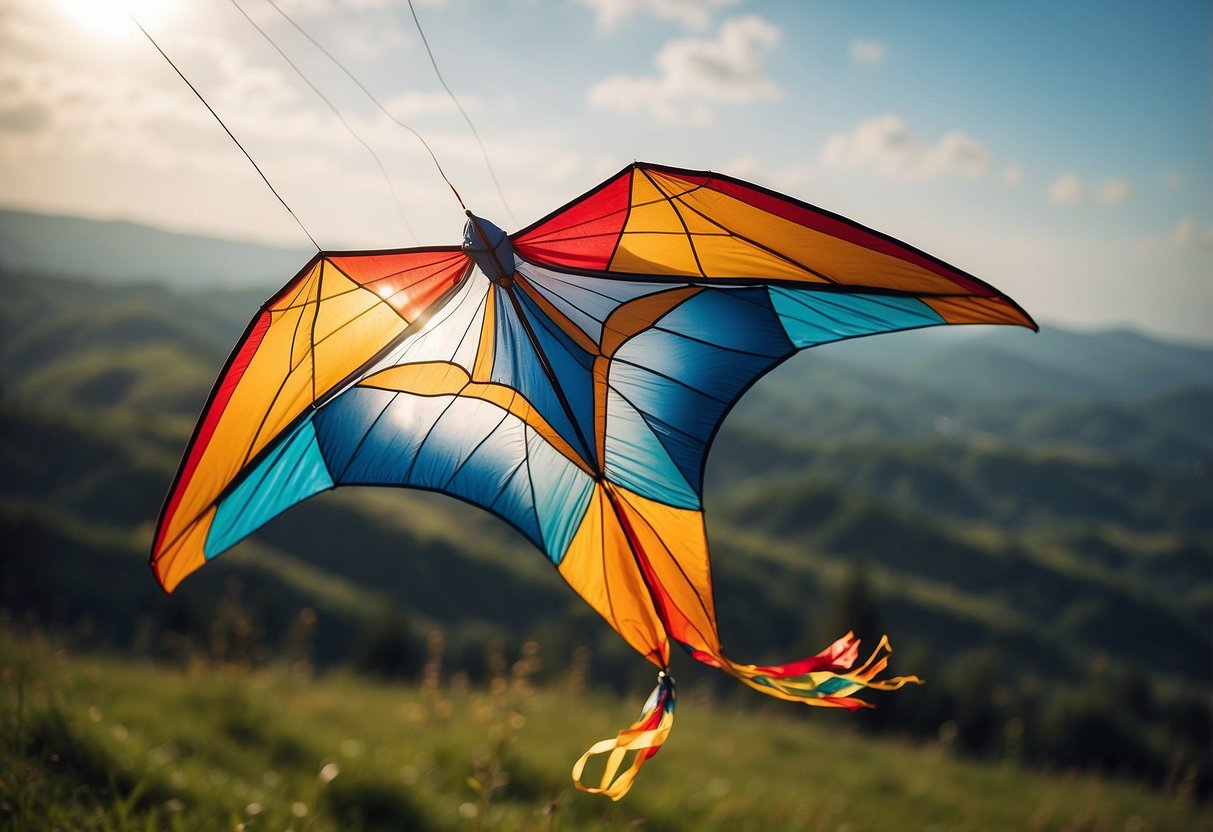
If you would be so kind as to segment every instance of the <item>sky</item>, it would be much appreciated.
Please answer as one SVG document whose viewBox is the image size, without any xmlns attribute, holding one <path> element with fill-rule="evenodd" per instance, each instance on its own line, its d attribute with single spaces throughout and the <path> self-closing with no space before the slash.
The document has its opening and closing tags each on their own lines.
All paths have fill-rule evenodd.
<svg viewBox="0 0 1213 832">
<path fill-rule="evenodd" d="M 433 70 L 406 0 L 274 0 L 385 104 L 391 119 L 263 0 L 0 0 L 0 208 L 140 222 L 166 229 L 308 248 L 311 242 L 212 116 L 126 15 L 129 8 L 221 117 L 319 245 L 326 249 L 452 244 L 462 239 L 462 210 L 409 125 L 427 141 L 468 207 L 510 231 L 532 223 L 635 160 L 730 173 L 859 221 L 933 254 L 1001 288 L 1043 323 L 1090 330 L 1124 326 L 1174 340 L 1213 344 L 1213 7 L 1206 0 L 1141 2 L 823 2 L 719 0 L 415 0 L 415 8 L 439 68 L 482 139 L 485 154 Z M 242 9 L 333 104 L 327 105 L 241 13 Z"/>
</svg>

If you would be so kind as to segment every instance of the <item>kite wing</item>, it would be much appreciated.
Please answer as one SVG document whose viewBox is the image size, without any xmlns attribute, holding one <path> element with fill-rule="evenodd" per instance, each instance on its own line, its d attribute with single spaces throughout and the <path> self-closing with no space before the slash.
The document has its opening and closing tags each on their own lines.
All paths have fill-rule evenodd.
<svg viewBox="0 0 1213 832">
<path fill-rule="evenodd" d="M 664 671 L 669 665 L 669 641 L 764 693 L 811 704 L 854 708 L 865 704 L 852 695 L 866 687 L 890 689 L 917 679 L 875 680 L 886 664 L 887 641 L 857 669 L 858 642 L 850 633 L 816 656 L 777 666 L 740 665 L 724 655 L 718 639 L 702 504 L 704 466 L 711 441 L 730 408 L 760 376 L 800 349 L 863 335 L 949 324 L 992 323 L 1036 327 L 1026 313 L 993 287 L 916 249 L 820 209 L 725 176 L 638 163 L 512 237 L 470 213 L 462 248 L 318 256 L 255 318 L 215 388 L 166 504 L 153 551 L 153 566 L 166 588 L 282 511 L 319 491 L 346 484 L 407 486 L 444 492 L 492 511 L 526 535 L 624 639 Z M 674 688 L 665 672 L 639 723 L 592 748 L 573 770 L 578 786 L 619 799 L 672 725 Z M 579 782 L 588 756 L 608 753 L 606 769 L 597 788 Z M 619 773 L 626 751 L 637 751 L 631 767 Z"/>
<path fill-rule="evenodd" d="M 318 254 L 258 312 L 248 326 L 216 382 L 186 450 L 160 516 L 153 544 L 151 564 L 160 584 L 170 591 L 187 575 L 282 510 L 313 492 L 318 481 L 306 482 L 272 463 L 287 454 L 306 457 L 309 447 L 307 421 L 318 404 L 340 392 L 382 351 L 405 336 L 467 272 L 470 259 L 456 247 L 355 254 Z M 279 506 L 263 506 L 268 516 L 233 516 L 231 497 L 252 473 L 272 470 L 280 480 Z"/>
</svg>

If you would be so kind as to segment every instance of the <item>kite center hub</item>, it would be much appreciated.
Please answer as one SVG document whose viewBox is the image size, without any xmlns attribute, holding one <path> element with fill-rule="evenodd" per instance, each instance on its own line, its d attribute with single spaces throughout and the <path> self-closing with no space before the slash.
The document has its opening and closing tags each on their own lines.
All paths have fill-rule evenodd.
<svg viewBox="0 0 1213 832">
<path fill-rule="evenodd" d="M 515 256 L 508 237 L 504 231 L 489 221 L 474 215 L 468 210 L 462 248 L 490 280 L 506 288 L 512 285 L 515 268 Z"/>
</svg>

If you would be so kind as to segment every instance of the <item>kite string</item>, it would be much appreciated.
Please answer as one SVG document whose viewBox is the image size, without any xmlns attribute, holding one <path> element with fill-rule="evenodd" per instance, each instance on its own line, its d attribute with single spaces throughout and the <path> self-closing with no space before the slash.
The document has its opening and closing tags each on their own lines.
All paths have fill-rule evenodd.
<svg viewBox="0 0 1213 832">
<path fill-rule="evenodd" d="M 275 50 L 286 63 L 296 74 L 327 106 L 349 133 L 370 155 L 377 165 L 382 176 L 390 191 L 398 213 L 403 224 L 415 243 L 419 245 L 420 241 L 406 217 L 398 195 L 381 159 L 374 149 L 357 133 L 333 103 L 306 75 L 300 68 L 256 21 L 246 11 L 237 0 L 228 0 L 246 20 Z"/>
<path fill-rule="evenodd" d="M 173 61 L 134 15 L 130 17 L 135 25 L 206 108 L 236 145 L 256 171 L 264 183 L 283 206 L 319 252 L 324 251 L 310 232 L 270 181 L 257 163 L 201 93 Z"/>
<path fill-rule="evenodd" d="M 435 153 L 423 136 L 414 128 L 393 115 L 365 85 L 339 60 L 314 37 L 288 14 L 273 0 L 266 0 L 291 26 L 348 77 L 387 118 L 413 135 L 422 145 L 429 155 L 439 174 L 448 186 L 462 209 L 466 212 L 468 209 L 461 196 L 444 170 Z"/>
<path fill-rule="evenodd" d="M 493 183 L 502 202 L 510 216 L 512 222 L 517 226 L 517 220 L 499 182 L 481 137 L 469 116 L 456 95 L 447 84 L 439 68 L 418 17 L 412 0 L 408 0 L 408 5 L 417 30 L 439 82 L 459 111 L 468 126 L 478 145 Z"/>
</svg>

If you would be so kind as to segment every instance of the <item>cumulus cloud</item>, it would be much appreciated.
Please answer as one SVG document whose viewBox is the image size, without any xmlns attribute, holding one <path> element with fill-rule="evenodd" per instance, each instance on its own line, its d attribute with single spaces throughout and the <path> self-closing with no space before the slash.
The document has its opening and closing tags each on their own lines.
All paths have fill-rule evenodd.
<svg viewBox="0 0 1213 832">
<path fill-rule="evenodd" d="M 920 140 L 900 116 L 889 114 L 861 122 L 850 132 L 836 134 L 827 140 L 822 152 L 822 161 L 828 166 L 847 169 L 873 169 L 884 174 L 908 179 L 925 180 L 951 175 L 960 175 L 973 178 L 984 175 L 991 167 L 991 154 L 982 142 L 960 131 L 949 131 L 933 145 Z"/>
<path fill-rule="evenodd" d="M 1023 181 L 1023 172 L 1020 164 L 1011 164 L 1004 169 L 1001 178 L 1002 183 L 1008 187 L 1015 188 L 1019 187 Z"/>
<path fill-rule="evenodd" d="M 802 190 L 811 182 L 811 174 L 807 167 L 799 165 L 772 168 L 755 157 L 746 155 L 727 161 L 719 167 L 720 171 L 732 176 L 779 190 L 794 193 Z"/>
<path fill-rule="evenodd" d="M 1070 206 L 1095 203 L 1107 206 L 1112 206 L 1126 203 L 1133 195 L 1132 185 L 1126 180 L 1118 177 L 1107 178 L 1098 188 L 1089 187 L 1077 173 L 1069 172 L 1061 176 L 1050 184 L 1047 193 L 1050 203 L 1061 206 Z"/>
<path fill-rule="evenodd" d="M 1100 204 L 1109 205 L 1116 205 L 1124 203 L 1131 198 L 1133 191 L 1129 182 L 1121 178 L 1110 178 L 1096 191 L 1096 199 Z"/>
<path fill-rule="evenodd" d="M 1192 217 L 1188 216 L 1180 219 L 1165 239 L 1175 247 L 1187 249 L 1195 248 L 1213 252 L 1213 224 L 1206 225 L 1202 228 Z"/>
<path fill-rule="evenodd" d="M 1050 184 L 1048 191 L 1048 198 L 1053 204 L 1066 206 L 1080 204 L 1087 200 L 1086 188 L 1081 178 L 1076 173 L 1067 173 L 1060 177 Z"/>
<path fill-rule="evenodd" d="M 303 16 L 314 16 L 327 14 L 344 9 L 350 9 L 356 11 L 367 11 L 394 8 L 406 9 L 408 5 L 407 0 L 275 0 L 288 14 Z M 414 0 L 419 5 L 443 5 L 446 0 Z"/>
<path fill-rule="evenodd" d="M 587 101 L 594 108 L 630 112 L 650 111 L 659 120 L 669 123 L 707 124 L 712 120 L 711 103 L 775 100 L 781 92 L 765 73 L 764 55 L 779 42 L 781 33 L 778 27 L 754 15 L 723 22 L 715 38 L 685 38 L 667 42 L 656 55 L 657 76 L 639 77 L 620 75 L 601 81 L 588 92 Z"/>
<path fill-rule="evenodd" d="M 849 58 L 853 64 L 871 66 L 877 66 L 883 63 L 887 49 L 882 41 L 856 38 L 851 40 L 848 49 Z"/>
<path fill-rule="evenodd" d="M 671 21 L 693 30 L 702 30 L 708 27 L 716 11 L 737 4 L 741 0 L 579 0 L 594 12 L 596 28 L 603 31 L 611 31 L 628 18 L 636 14 L 650 14 L 657 18 Z"/>
</svg>

